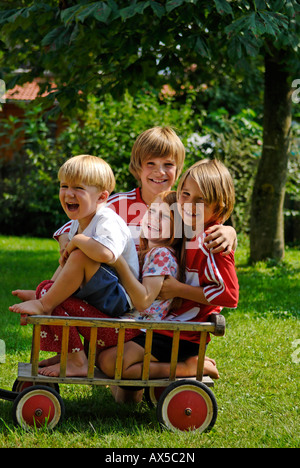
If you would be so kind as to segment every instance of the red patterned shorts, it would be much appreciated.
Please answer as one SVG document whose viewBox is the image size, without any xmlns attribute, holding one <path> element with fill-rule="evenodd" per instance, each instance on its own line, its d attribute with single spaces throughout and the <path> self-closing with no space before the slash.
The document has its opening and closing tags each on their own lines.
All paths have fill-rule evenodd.
<svg viewBox="0 0 300 468">
<path fill-rule="evenodd" d="M 83 300 L 71 296 L 61 304 L 55 308 L 51 315 L 53 316 L 68 317 L 107 318 L 111 318 L 101 312 Z M 40 350 L 60 353 L 62 340 L 62 326 L 47 326 L 41 326 L 41 331 Z M 69 342 L 68 353 L 78 352 L 84 349 L 80 335 L 89 342 L 90 336 L 90 328 L 86 327 L 70 327 L 69 334 Z M 100 351 L 110 347 L 117 345 L 118 337 L 118 330 L 114 328 L 97 328 L 97 346 Z M 40 283 L 36 290 L 36 298 L 39 299 L 45 294 L 52 285 L 53 281 L 47 280 Z M 125 334 L 125 342 L 129 341 L 133 338 L 141 333 L 140 330 L 136 330 L 126 329 Z"/>
</svg>

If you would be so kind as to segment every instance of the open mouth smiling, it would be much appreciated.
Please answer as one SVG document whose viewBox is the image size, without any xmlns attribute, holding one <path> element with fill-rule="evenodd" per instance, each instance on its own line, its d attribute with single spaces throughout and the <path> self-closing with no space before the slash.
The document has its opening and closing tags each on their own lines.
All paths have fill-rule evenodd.
<svg viewBox="0 0 300 468">
<path fill-rule="evenodd" d="M 157 184 L 162 184 L 168 182 L 168 179 L 159 180 L 157 179 L 152 179 L 150 178 L 149 180 L 154 183 Z"/>
<path fill-rule="evenodd" d="M 79 208 L 79 204 L 73 203 L 66 203 L 67 208 L 70 212 L 74 212 L 75 211 Z"/>
</svg>

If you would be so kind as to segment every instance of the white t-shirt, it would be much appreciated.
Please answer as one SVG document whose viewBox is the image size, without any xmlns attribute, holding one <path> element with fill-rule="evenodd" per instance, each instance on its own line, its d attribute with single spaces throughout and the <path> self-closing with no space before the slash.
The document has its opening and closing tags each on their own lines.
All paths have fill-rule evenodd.
<svg viewBox="0 0 300 468">
<path fill-rule="evenodd" d="M 102 206 L 97 212 L 87 227 L 82 233 L 86 236 L 92 238 L 110 250 L 116 259 L 121 255 L 123 256 L 136 278 L 139 278 L 139 265 L 138 258 L 134 242 L 128 227 L 122 218 L 109 208 Z M 69 239 L 70 241 L 78 232 L 79 223 L 77 220 L 73 220 L 70 228 Z"/>
</svg>

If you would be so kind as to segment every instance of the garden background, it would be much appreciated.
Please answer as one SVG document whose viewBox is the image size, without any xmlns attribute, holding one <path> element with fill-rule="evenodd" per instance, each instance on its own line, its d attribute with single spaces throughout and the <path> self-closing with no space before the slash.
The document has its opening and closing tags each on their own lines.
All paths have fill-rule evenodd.
<svg viewBox="0 0 300 468">
<path fill-rule="evenodd" d="M 21 103 L 23 117 L 12 115 L 0 120 L 0 154 L 4 155 L 8 147 L 14 154 L 10 161 L 0 157 L 0 235 L 1 308 L 0 337 L 6 344 L 6 362 L 0 365 L 0 387 L 10 388 L 16 375 L 17 361 L 29 361 L 30 327 L 21 328 L 16 317 L 7 311 L 11 301 L 11 290 L 17 287 L 32 288 L 41 280 L 50 276 L 58 261 L 58 250 L 55 241 L 47 239 L 66 219 L 58 200 L 57 169 L 66 158 L 83 153 L 98 155 L 107 160 L 115 172 L 117 183 L 116 191 L 130 190 L 137 184 L 128 171 L 131 148 L 139 133 L 155 125 L 171 125 L 181 137 L 186 149 L 185 169 L 199 159 L 216 157 L 224 161 L 233 175 L 236 191 L 236 206 L 230 221 L 238 231 L 239 245 L 236 255 L 241 294 L 237 311 L 224 310 L 227 321 L 226 338 L 213 340 L 209 353 L 217 360 L 222 376 L 215 389 L 219 407 L 219 417 L 212 433 L 199 436 L 184 434 L 176 437 L 161 431 L 155 420 L 155 412 L 142 405 L 138 408 L 118 408 L 104 389 L 64 388 L 62 392 L 67 401 L 68 419 L 55 434 L 43 433 L 27 435 L 12 426 L 9 403 L 0 401 L 0 446 L 71 446 L 142 447 L 146 443 L 153 447 L 295 447 L 299 445 L 299 362 L 298 357 L 300 280 L 300 164 L 299 41 L 299 5 L 293 1 L 200 2 L 195 0 L 77 2 L 0 2 L 0 72 L 8 90 L 40 78 L 41 95 L 47 90 L 47 97 Z M 259 234 L 253 221 L 265 217 L 271 226 L 270 209 L 277 221 L 272 235 L 264 225 Z M 255 212 L 259 175 L 264 172 L 265 177 L 260 184 L 267 187 L 259 213 Z M 257 248 L 253 241 L 264 243 L 262 261 L 250 263 L 251 248 L 249 239 L 252 235 L 252 251 Z M 274 232 L 283 231 L 282 216 L 285 234 L 282 253 L 273 246 L 283 242 Z M 275 191 L 279 198 L 285 193 L 285 203 L 272 205 Z M 57 116 L 64 120 L 64 130 L 57 135 Z M 288 90 L 288 104 L 277 88 Z M 272 83 L 269 75 L 270 57 L 274 71 Z M 276 113 L 268 100 L 271 90 Z M 268 139 L 272 129 L 272 145 Z"/>
</svg>

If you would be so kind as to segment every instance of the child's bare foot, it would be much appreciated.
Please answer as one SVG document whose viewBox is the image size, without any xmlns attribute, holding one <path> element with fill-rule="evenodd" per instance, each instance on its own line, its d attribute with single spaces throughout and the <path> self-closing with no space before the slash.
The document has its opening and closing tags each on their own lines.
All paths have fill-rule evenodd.
<svg viewBox="0 0 300 468">
<path fill-rule="evenodd" d="M 184 370 L 183 371 L 180 367 L 181 372 L 185 372 L 184 373 L 183 375 L 178 375 L 179 377 L 182 376 L 195 376 L 197 372 L 197 370 L 198 356 L 193 356 L 185 360 L 184 363 L 179 363 L 184 366 Z M 204 363 L 203 374 L 209 376 L 214 379 L 218 379 L 219 377 L 219 373 L 216 366 L 216 362 L 212 359 L 208 357 L 205 357 Z"/>
<path fill-rule="evenodd" d="M 209 361 L 214 365 L 216 366 L 216 361 L 213 359 L 205 356 L 205 361 Z"/>
<path fill-rule="evenodd" d="M 36 299 L 35 290 L 22 290 L 19 289 L 12 291 L 12 295 L 17 297 L 22 301 L 24 302 L 27 301 Z"/>
<path fill-rule="evenodd" d="M 205 375 L 207 375 L 213 379 L 219 379 L 219 373 L 214 360 L 209 358 L 207 358 L 205 357 L 203 373 Z"/>
<path fill-rule="evenodd" d="M 76 353 L 69 353 L 67 360 L 66 377 L 83 377 L 87 376 L 88 368 L 88 361 L 84 352 L 85 351 L 80 351 Z M 60 363 L 59 363 L 46 367 L 39 369 L 38 374 L 51 377 L 59 377 L 60 373 Z"/>
<path fill-rule="evenodd" d="M 51 366 L 60 362 L 60 354 L 57 354 L 57 355 L 47 359 L 43 360 L 39 362 L 39 367 L 47 367 Z"/>
<path fill-rule="evenodd" d="M 9 310 L 13 312 L 18 313 L 30 315 L 47 315 L 44 309 L 43 305 L 40 300 L 30 300 L 19 304 L 15 304 L 15 305 L 9 307 Z"/>
</svg>

